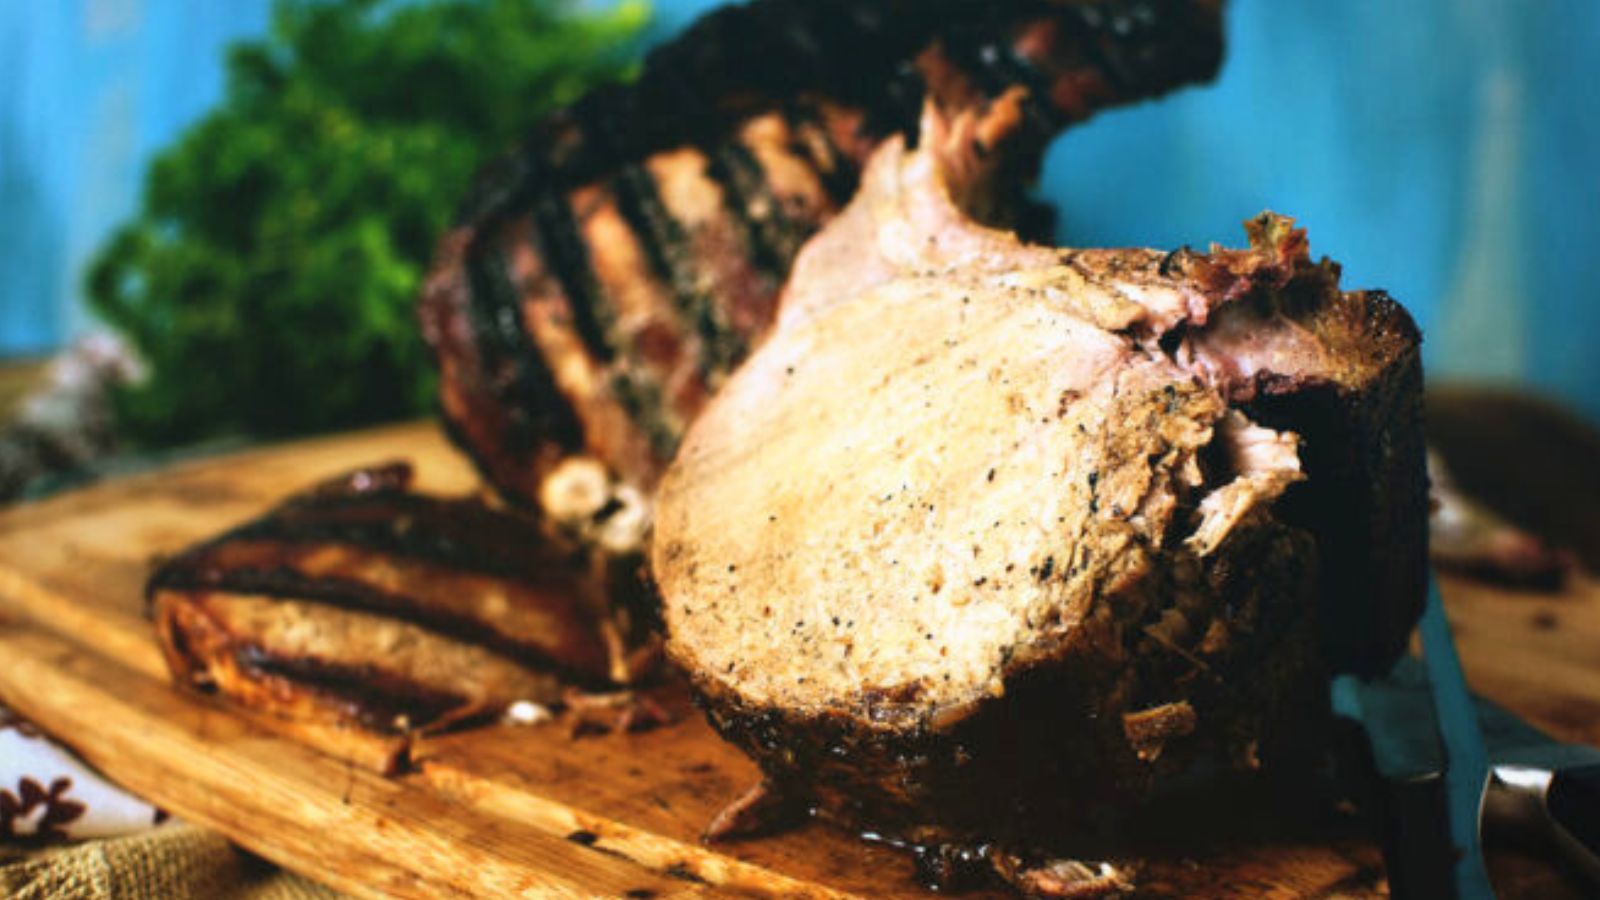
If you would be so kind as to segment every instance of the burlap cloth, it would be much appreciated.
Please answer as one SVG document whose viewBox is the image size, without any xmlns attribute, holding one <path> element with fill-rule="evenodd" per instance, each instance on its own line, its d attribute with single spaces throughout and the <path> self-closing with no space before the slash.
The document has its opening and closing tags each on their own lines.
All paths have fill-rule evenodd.
<svg viewBox="0 0 1600 900">
<path fill-rule="evenodd" d="M 288 872 L 234 847 L 217 833 L 186 824 L 172 825 L 123 837 L 91 841 L 32 851 L 0 845 L 0 897 L 16 900 L 215 900 L 334 900 L 344 895 Z"/>
</svg>

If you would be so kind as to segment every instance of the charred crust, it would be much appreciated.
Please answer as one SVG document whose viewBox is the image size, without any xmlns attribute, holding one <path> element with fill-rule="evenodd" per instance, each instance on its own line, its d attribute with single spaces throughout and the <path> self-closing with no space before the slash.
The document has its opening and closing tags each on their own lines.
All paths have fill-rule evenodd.
<svg viewBox="0 0 1600 900">
<path fill-rule="evenodd" d="M 149 589 L 190 582 L 197 577 L 193 570 L 205 561 L 214 547 L 243 540 L 276 541 L 291 545 L 328 544 L 348 546 L 387 555 L 430 562 L 453 570 L 569 586 L 573 583 L 571 551 L 549 537 L 531 518 L 470 500 L 443 499 L 396 490 L 376 489 L 360 492 L 311 493 L 294 496 L 263 517 L 238 526 L 163 563 L 150 578 Z"/>
<path fill-rule="evenodd" d="M 697 369 L 703 379 L 711 376 L 711 361 L 718 358 L 714 350 L 727 337 L 716 330 L 714 320 L 708 323 L 705 311 L 708 300 L 697 284 L 693 266 L 693 247 L 681 224 L 672 217 L 662 201 L 656 183 L 644 166 L 626 165 L 608 183 L 619 211 L 640 243 L 655 278 L 670 290 L 682 327 L 687 331 L 702 330 L 711 325 L 710 334 L 702 334 L 702 346 L 696 360 Z"/>
<path fill-rule="evenodd" d="M 431 633 L 484 648 L 530 669 L 550 672 L 574 684 L 603 684 L 607 674 L 605 656 L 597 649 L 573 648 L 571 653 L 554 652 L 547 644 L 507 634 L 469 617 L 434 608 L 415 597 L 379 590 L 359 581 L 333 577 L 309 577 L 288 567 L 197 568 L 170 576 L 157 590 L 239 593 L 309 601 L 336 608 L 379 613 L 391 619 L 413 624 Z M 574 657 L 589 660 L 586 665 L 574 666 Z"/>
<path fill-rule="evenodd" d="M 756 269 L 775 287 L 786 275 L 789 263 L 798 249 L 798 241 L 792 246 L 784 238 L 785 226 L 778 218 L 777 204 L 768 191 L 763 173 L 748 149 L 736 141 L 731 141 L 710 154 L 705 172 L 720 186 L 726 214 L 742 235 L 744 247 Z"/>
<path fill-rule="evenodd" d="M 609 297 L 597 282 L 587 246 L 579 231 L 577 219 L 568 198 L 557 192 L 542 192 L 531 200 L 528 209 L 534 224 L 531 232 L 541 257 L 555 276 L 566 299 L 573 326 L 590 357 L 601 365 L 611 361 L 618 349 L 614 336 L 615 316 Z"/>
<path fill-rule="evenodd" d="M 1335 379 L 1262 381 L 1258 394 L 1241 405 L 1247 414 L 1262 425 L 1301 434 L 1305 482 L 1292 488 L 1279 504 L 1279 517 L 1312 533 L 1324 562 L 1321 568 L 1325 652 L 1333 669 L 1367 675 L 1383 672 L 1403 652 L 1426 595 L 1427 498 L 1420 335 L 1405 309 L 1381 292 L 1358 292 L 1341 295 L 1314 326 L 1366 344 L 1361 365 Z"/>
<path fill-rule="evenodd" d="M 233 652 L 240 671 L 265 682 L 280 682 L 292 691 L 300 691 L 320 697 L 343 718 L 377 733 L 397 734 L 426 729 L 469 707 L 469 699 L 458 694 L 431 688 L 373 666 L 347 664 L 311 657 L 288 658 L 274 655 L 252 645 L 242 645 Z"/>
<path fill-rule="evenodd" d="M 798 136 L 796 145 L 791 148 L 797 157 L 809 155 L 825 192 L 835 206 L 841 208 L 854 196 L 859 185 L 860 171 L 857 161 L 848 155 L 834 140 L 815 100 L 801 100 L 790 104 L 784 115 Z"/>
<path fill-rule="evenodd" d="M 475 241 L 464 263 L 468 284 L 465 291 L 468 331 L 476 345 L 468 361 L 477 361 L 478 380 L 452 385 L 470 396 L 484 395 L 498 415 L 489 419 L 489 423 L 499 422 L 491 460 L 514 460 L 534 455 L 544 446 L 553 446 L 569 451 L 582 446 L 582 428 L 575 410 L 557 387 L 553 371 L 534 346 L 524 326 L 519 297 L 509 277 L 504 256 L 485 241 Z M 452 344 L 435 347 L 436 355 L 450 352 Z M 498 468 L 489 473 L 493 478 L 504 477 Z M 480 408 L 469 400 L 469 410 Z"/>
<path fill-rule="evenodd" d="M 1320 738 L 1325 677 L 1316 646 L 1309 568 L 1284 561 L 1310 558 L 1309 538 L 1295 530 L 1267 529 L 1229 565 L 1209 568 L 1191 590 L 1157 590 L 1152 596 L 1175 598 L 1153 608 L 1106 598 L 1082 628 L 1092 634 L 1048 654 L 1018 654 L 1008 661 L 1004 695 L 980 699 L 958 710 L 908 712 L 905 706 L 857 708 L 787 708 L 750 702 L 709 675 L 696 675 L 696 699 L 714 730 L 755 758 L 769 781 L 790 796 L 805 798 L 819 817 L 893 841 L 917 844 L 1001 842 L 1017 845 L 1060 830 L 1064 821 L 1090 831 L 1164 777 L 1207 759 L 1244 766 L 1253 748 L 1288 767 L 1304 761 Z M 1189 654 L 1174 654 L 1168 644 L 1147 638 L 1140 625 L 1175 609 L 1197 620 Z M 1201 649 L 1208 615 L 1181 598 L 1201 595 L 1228 598 L 1209 611 L 1229 637 Z M 1193 677 L 1195 657 L 1204 657 L 1213 677 Z M 1120 713 L 1133 713 L 1131 730 Z"/>
</svg>

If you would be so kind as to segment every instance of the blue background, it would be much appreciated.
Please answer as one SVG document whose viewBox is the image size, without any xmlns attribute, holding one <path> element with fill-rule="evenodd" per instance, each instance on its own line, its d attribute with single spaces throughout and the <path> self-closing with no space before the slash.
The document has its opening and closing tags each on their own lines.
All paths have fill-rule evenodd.
<svg viewBox="0 0 1600 900">
<path fill-rule="evenodd" d="M 1070 133 L 1054 146 L 1038 190 L 1061 207 L 1061 238 L 1075 244 L 1174 246 L 1243 240 L 1237 223 L 1265 207 L 1296 216 L 1309 228 L 1314 250 L 1344 262 L 1347 285 L 1386 287 L 1415 313 L 1426 331 L 1429 374 L 1518 382 L 1552 392 L 1600 420 L 1600 356 L 1590 346 L 1600 335 L 1600 161 L 1600 5 L 1588 0 L 1349 0 L 1332 3 L 1234 0 L 1230 3 L 1228 60 L 1218 83 L 1152 104 L 1107 114 Z M 265 30 L 269 0 L 0 0 L 0 356 L 45 352 L 91 324 L 79 299 L 83 267 L 102 237 L 135 208 L 145 161 L 216 100 L 221 90 L 221 49 L 231 40 Z M 680 28 L 713 0 L 656 0 L 658 37 Z"/>
</svg>

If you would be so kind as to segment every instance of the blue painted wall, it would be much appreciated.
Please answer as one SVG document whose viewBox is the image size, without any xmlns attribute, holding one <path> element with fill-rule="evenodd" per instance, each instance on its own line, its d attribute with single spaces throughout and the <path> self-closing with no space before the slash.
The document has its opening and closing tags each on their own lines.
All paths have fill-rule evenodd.
<svg viewBox="0 0 1600 900">
<path fill-rule="evenodd" d="M 144 165 L 150 156 L 216 101 L 222 86 L 222 47 L 235 38 L 265 31 L 269 0 L 0 0 L 0 356 L 51 350 L 89 323 L 79 298 L 83 267 L 104 235 L 135 210 Z"/>
<path fill-rule="evenodd" d="M 1172 245 L 1241 240 L 1238 222 L 1266 206 L 1299 217 L 1310 229 L 1314 250 L 1343 260 L 1349 285 L 1386 287 L 1415 312 L 1426 330 L 1430 372 L 1524 382 L 1560 395 L 1600 420 L 1600 286 L 1600 8 L 1590 0 L 1344 0 L 1332 3 L 1231 0 L 1229 60 L 1218 85 L 1105 117 L 1064 137 L 1053 150 L 1039 191 L 1062 207 L 1061 238 L 1071 243 Z M 144 161 L 219 96 L 221 47 L 265 28 L 269 0 L 0 0 L 0 355 L 48 350 L 87 324 L 78 299 L 82 266 L 104 233 L 133 210 Z M 660 35 L 673 32 L 717 0 L 657 0 Z"/>
</svg>

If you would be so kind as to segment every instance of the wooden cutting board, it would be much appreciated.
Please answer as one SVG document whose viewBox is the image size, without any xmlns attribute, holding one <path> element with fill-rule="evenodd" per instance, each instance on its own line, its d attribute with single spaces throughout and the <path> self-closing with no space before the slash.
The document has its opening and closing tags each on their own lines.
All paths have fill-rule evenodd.
<svg viewBox="0 0 1600 900">
<path fill-rule="evenodd" d="M 414 424 L 257 450 L 123 479 L 0 512 L 0 700 L 65 742 L 108 776 L 186 820 L 216 828 L 250 851 L 358 896 L 655 896 L 738 893 L 768 896 L 929 896 L 914 885 L 909 857 L 815 824 L 782 835 L 711 849 L 697 835 L 714 812 L 757 778 L 752 764 L 719 740 L 670 687 L 662 695 L 680 714 L 674 725 L 648 733 L 574 737 L 561 724 L 488 726 L 417 742 L 407 771 L 387 778 L 373 770 L 373 742 L 333 733 L 313 742 L 343 759 L 284 736 L 282 729 L 170 684 L 142 608 L 141 586 L 152 559 L 257 514 L 294 489 L 354 467 L 399 457 L 414 461 L 422 490 L 457 493 L 473 490 L 477 480 L 429 424 Z M 1330 814 L 1262 826 L 1204 846 L 1179 846 L 1142 860 L 1139 881 L 1151 896 L 1365 897 L 1384 894 L 1380 854 L 1349 819 Z M 1596 739 L 1600 660 L 1577 648 L 1600 637 L 1600 609 L 1592 589 L 1584 597 L 1584 630 L 1552 630 L 1536 606 L 1521 614 L 1520 651 L 1497 664 L 1472 636 L 1490 617 L 1483 597 L 1469 598 L 1461 648 L 1473 673 L 1489 672 L 1490 694 L 1573 737 Z M 1537 644 L 1558 639 L 1564 651 L 1542 661 Z"/>
</svg>

